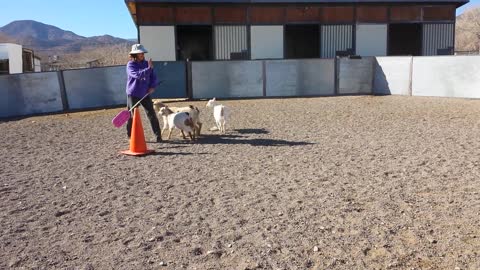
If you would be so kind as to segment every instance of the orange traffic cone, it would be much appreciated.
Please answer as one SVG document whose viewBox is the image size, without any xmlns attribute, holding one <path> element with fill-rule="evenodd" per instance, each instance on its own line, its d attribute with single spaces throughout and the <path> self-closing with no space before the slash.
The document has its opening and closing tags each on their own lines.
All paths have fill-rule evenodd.
<svg viewBox="0 0 480 270">
<path fill-rule="evenodd" d="M 154 152 L 154 150 L 147 150 L 147 146 L 145 141 L 144 132 L 140 115 L 140 112 L 138 108 L 134 108 L 134 114 L 130 144 L 130 149 L 120 152 L 123 154 L 135 156 L 145 155 Z"/>
</svg>

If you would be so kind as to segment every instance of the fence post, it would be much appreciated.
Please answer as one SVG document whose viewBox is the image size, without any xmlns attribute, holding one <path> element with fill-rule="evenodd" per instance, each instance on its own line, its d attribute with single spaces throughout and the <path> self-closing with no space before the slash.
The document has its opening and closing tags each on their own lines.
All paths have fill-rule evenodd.
<svg viewBox="0 0 480 270">
<path fill-rule="evenodd" d="M 372 71 L 371 89 L 371 91 L 370 95 L 374 95 L 376 94 L 374 90 L 375 88 L 375 79 L 377 66 L 378 64 L 377 57 L 375 57 L 375 56 L 371 58 L 373 58 Z"/>
<path fill-rule="evenodd" d="M 334 61 L 334 94 L 336 97 L 339 93 L 339 63 L 339 57 L 335 56 Z"/>
<path fill-rule="evenodd" d="M 186 69 L 187 87 L 187 98 L 188 100 L 192 100 L 193 98 L 193 94 L 192 69 L 192 62 L 188 61 L 186 61 Z"/>
<path fill-rule="evenodd" d="M 262 60 L 262 77 L 263 87 L 262 85 L 263 89 L 263 97 L 266 97 L 267 96 L 266 91 L 267 84 L 266 71 L 266 60 Z"/>
<path fill-rule="evenodd" d="M 409 84 L 408 95 L 411 96 L 413 95 L 413 91 L 412 87 L 413 81 L 413 57 L 414 59 L 413 55 L 411 58 L 409 74 Z"/>
<path fill-rule="evenodd" d="M 57 71 L 57 73 L 60 89 L 60 91 L 62 102 L 64 112 L 69 110 L 68 98 L 67 97 L 65 83 L 63 73 L 63 71 Z"/>
</svg>

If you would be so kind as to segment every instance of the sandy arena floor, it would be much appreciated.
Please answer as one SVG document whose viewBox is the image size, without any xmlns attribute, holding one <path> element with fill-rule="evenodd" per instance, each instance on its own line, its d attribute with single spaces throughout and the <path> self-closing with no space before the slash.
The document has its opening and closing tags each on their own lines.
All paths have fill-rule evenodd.
<svg viewBox="0 0 480 270">
<path fill-rule="evenodd" d="M 0 123 L 0 232 L 0 269 L 296 269 L 480 269 L 480 100 L 400 97 L 364 97 L 224 101 L 234 111 L 227 135 L 221 136 L 207 130 L 214 124 L 211 112 L 204 108 L 205 102 L 192 102 L 201 108 L 205 135 L 194 144 L 184 142 L 177 132 L 170 143 L 148 144 L 157 154 L 139 158 L 120 155 L 119 151 L 129 148 L 125 129 L 115 129 L 109 122 L 120 109 L 28 118 Z M 154 138 L 147 120 L 142 114 L 147 141 Z"/>
</svg>

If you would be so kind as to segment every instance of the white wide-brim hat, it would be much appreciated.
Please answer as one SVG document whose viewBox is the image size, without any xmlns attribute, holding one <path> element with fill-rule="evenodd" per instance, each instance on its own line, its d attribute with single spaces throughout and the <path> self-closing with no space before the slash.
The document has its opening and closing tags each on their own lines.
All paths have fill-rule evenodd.
<svg viewBox="0 0 480 270">
<path fill-rule="evenodd" d="M 135 54 L 144 53 L 148 53 L 148 52 L 144 47 L 143 45 L 139 44 L 136 44 L 132 45 L 132 48 L 130 53 L 128 54 Z"/>
</svg>

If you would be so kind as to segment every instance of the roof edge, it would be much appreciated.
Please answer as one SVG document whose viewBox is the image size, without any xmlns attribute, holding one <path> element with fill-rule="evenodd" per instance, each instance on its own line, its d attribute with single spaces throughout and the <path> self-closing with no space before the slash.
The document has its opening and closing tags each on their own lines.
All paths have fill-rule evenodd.
<svg viewBox="0 0 480 270">
<path fill-rule="evenodd" d="M 323 3 L 327 4 L 346 3 L 358 4 L 359 3 L 420 3 L 443 4 L 448 3 L 455 4 L 459 4 L 463 5 L 469 3 L 471 0 L 390 0 L 392 1 L 386 0 L 303 0 L 299 1 L 289 0 L 124 0 L 128 7 L 128 3 L 178 3 L 277 3 L 281 4 L 288 3 Z"/>
</svg>

